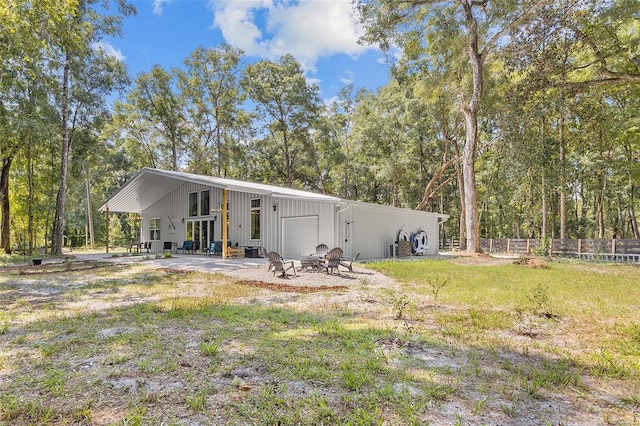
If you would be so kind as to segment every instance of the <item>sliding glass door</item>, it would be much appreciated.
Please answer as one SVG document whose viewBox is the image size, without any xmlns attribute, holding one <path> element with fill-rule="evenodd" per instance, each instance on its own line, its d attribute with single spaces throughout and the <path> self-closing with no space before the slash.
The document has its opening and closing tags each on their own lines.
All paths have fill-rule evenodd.
<svg viewBox="0 0 640 426">
<path fill-rule="evenodd" d="M 189 240 L 198 241 L 199 249 L 203 250 L 210 247 L 211 242 L 215 241 L 216 233 L 215 228 L 216 220 L 189 220 L 186 224 L 186 239 Z"/>
</svg>

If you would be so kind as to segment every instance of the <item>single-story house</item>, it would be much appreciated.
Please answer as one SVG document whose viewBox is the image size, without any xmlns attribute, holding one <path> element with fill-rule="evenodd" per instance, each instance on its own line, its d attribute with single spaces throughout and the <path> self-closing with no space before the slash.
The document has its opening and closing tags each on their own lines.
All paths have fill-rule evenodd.
<svg viewBox="0 0 640 426">
<path fill-rule="evenodd" d="M 293 258 L 314 253 L 317 245 L 324 242 L 329 248 L 340 246 L 347 257 L 360 253 L 359 259 L 378 259 L 392 256 L 393 247 L 399 236 L 423 231 L 424 239 L 423 254 L 436 255 L 439 248 L 439 225 L 448 219 L 446 215 L 359 202 L 311 192 L 243 181 L 147 168 L 143 168 L 100 206 L 100 211 L 137 213 L 141 215 L 140 236 L 142 242 L 151 244 L 151 252 L 162 253 L 168 244 L 181 245 L 186 240 L 199 241 L 202 248 L 209 247 L 211 242 L 222 241 L 222 217 L 225 210 L 228 218 L 227 238 L 233 247 L 264 247 L 270 251 L 277 251 L 286 258 Z M 227 199 L 227 207 L 223 206 L 223 199 Z"/>
</svg>

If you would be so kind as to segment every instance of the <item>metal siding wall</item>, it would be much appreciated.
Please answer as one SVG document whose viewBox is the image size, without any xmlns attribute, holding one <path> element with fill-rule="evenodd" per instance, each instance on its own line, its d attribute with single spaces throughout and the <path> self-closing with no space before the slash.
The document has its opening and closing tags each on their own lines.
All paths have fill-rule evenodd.
<svg viewBox="0 0 640 426">
<path fill-rule="evenodd" d="M 234 246 L 237 241 L 239 246 L 267 246 L 266 242 L 270 242 L 269 233 L 267 229 L 270 225 L 271 219 L 271 215 L 273 214 L 272 203 L 269 196 L 254 194 L 233 192 L 229 191 L 229 238 Z M 251 199 L 260 199 L 261 211 L 261 240 L 251 240 Z"/>
<path fill-rule="evenodd" d="M 320 243 L 326 244 L 331 248 L 336 245 L 335 239 L 334 220 L 334 209 L 335 207 L 333 203 L 306 201 L 307 200 L 284 199 L 276 199 L 275 201 L 278 205 L 277 213 L 278 213 L 277 219 L 280 223 L 282 218 L 287 217 L 318 216 L 318 238 Z M 282 251 L 281 231 L 277 237 L 278 242 L 277 246 L 279 251 Z"/>
<path fill-rule="evenodd" d="M 406 231 L 413 233 L 421 229 L 426 231 L 429 239 L 428 254 L 437 255 L 439 241 L 438 218 L 423 212 L 354 205 L 336 215 L 336 212 L 345 209 L 332 203 L 280 198 L 274 198 L 269 195 L 259 195 L 229 191 L 229 238 L 233 244 L 257 246 L 261 245 L 269 250 L 282 251 L 282 217 L 319 216 L 319 242 L 326 244 L 331 248 L 338 246 L 342 247 L 346 255 L 354 256 L 359 250 L 361 259 L 375 259 L 389 257 L 389 246 L 395 243 L 398 232 L 403 226 Z M 142 212 L 141 241 L 148 241 L 148 223 L 150 218 L 159 217 L 161 225 L 161 239 L 153 245 L 152 252 L 162 252 L 163 241 L 170 241 L 181 244 L 186 236 L 186 225 L 182 223 L 182 219 L 188 220 L 188 194 L 192 192 L 211 189 L 211 208 L 217 209 L 221 207 L 222 189 L 208 187 L 198 184 L 186 183 Z M 261 241 L 250 240 L 250 202 L 252 198 L 261 198 Z M 191 219 L 213 220 L 213 216 L 217 215 L 216 227 L 214 232 L 216 241 L 221 238 L 221 212 L 206 216 L 199 216 Z M 176 229 L 170 227 L 168 216 L 173 219 Z M 275 203 L 276 211 L 272 210 Z"/>
<path fill-rule="evenodd" d="M 273 251 L 280 252 L 280 217 L 279 219 L 280 206 L 276 205 L 276 211 L 273 210 L 274 200 L 272 196 L 263 196 L 264 206 L 261 213 L 261 235 L 264 247 L 269 251 Z M 277 201 L 274 202 L 278 205 Z"/>
<path fill-rule="evenodd" d="M 233 245 L 246 246 L 263 246 L 269 250 L 282 251 L 281 231 L 281 218 L 286 217 L 308 216 L 315 215 L 319 216 L 319 239 L 330 247 L 335 246 L 334 215 L 334 204 L 330 203 L 276 198 L 269 195 L 259 195 L 229 191 L 229 239 Z M 186 237 L 186 223 L 182 224 L 182 219 L 189 220 L 213 220 L 214 215 L 217 216 L 214 233 L 216 241 L 221 239 L 221 227 L 222 217 L 220 211 L 207 216 L 188 217 L 188 193 L 211 189 L 211 208 L 216 209 L 221 208 L 222 196 L 222 189 L 208 187 L 198 184 L 186 183 L 161 199 L 143 212 L 142 217 L 143 241 L 148 239 L 148 222 L 150 218 L 159 217 L 161 224 L 161 241 L 154 243 L 153 252 L 162 252 L 163 246 L 163 241 L 170 241 L 181 244 Z M 250 240 L 250 202 L 251 198 L 261 198 L 261 240 Z M 168 215 L 173 218 L 176 228 L 169 230 L 169 224 Z M 275 203 L 276 211 L 272 210 Z"/>
<path fill-rule="evenodd" d="M 389 257 L 389 246 L 395 243 L 399 231 L 403 228 L 411 234 L 421 230 L 426 230 L 429 239 L 427 254 L 434 255 L 438 253 L 439 240 L 438 219 L 422 212 L 406 210 L 390 210 L 388 209 L 353 205 L 348 209 L 339 215 L 338 220 L 339 240 L 344 241 L 345 252 L 352 256 L 360 251 L 360 259 L 377 259 Z M 349 226 L 349 239 L 346 234 L 346 221 L 353 221 Z"/>
<path fill-rule="evenodd" d="M 163 252 L 163 242 L 168 241 L 175 242 L 180 246 L 186 237 L 186 221 L 190 219 L 188 216 L 188 194 L 191 192 L 198 192 L 202 190 L 211 189 L 213 201 L 209 202 L 213 209 L 220 205 L 221 193 L 220 194 L 220 199 L 216 200 L 216 192 L 221 190 L 192 183 L 186 183 L 181 186 L 164 197 L 142 212 L 142 218 L 143 222 L 140 227 L 146 232 L 142 234 L 142 240 L 147 241 L 149 237 L 148 223 L 150 218 L 160 218 L 160 240 L 153 243 L 151 251 L 158 253 Z M 194 217 L 191 219 L 212 220 L 214 215 Z M 170 224 L 169 218 L 170 216 L 175 225 L 175 231 Z M 219 238 L 219 232 L 216 232 L 217 238 Z M 185 223 L 181 222 L 184 218 Z"/>
</svg>

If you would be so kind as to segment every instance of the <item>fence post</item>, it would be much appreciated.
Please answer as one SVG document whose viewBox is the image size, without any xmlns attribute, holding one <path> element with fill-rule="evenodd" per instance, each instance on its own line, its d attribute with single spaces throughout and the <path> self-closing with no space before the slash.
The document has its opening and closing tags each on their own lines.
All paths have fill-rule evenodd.
<svg viewBox="0 0 640 426">
<path fill-rule="evenodd" d="M 529 255 L 530 253 L 530 239 L 527 239 L 526 246 L 526 254 Z"/>
<path fill-rule="evenodd" d="M 582 240 L 583 239 L 578 239 L 578 254 L 581 254 Z"/>
<path fill-rule="evenodd" d="M 489 241 L 489 252 L 492 253 L 493 251 L 493 239 L 492 237 Z"/>
<path fill-rule="evenodd" d="M 612 249 L 611 253 L 615 255 L 616 253 L 616 239 L 614 238 L 612 238 Z"/>
<path fill-rule="evenodd" d="M 548 256 L 550 256 L 551 257 L 553 253 L 553 238 L 549 240 L 549 247 L 548 251 L 549 249 Z"/>
<path fill-rule="evenodd" d="M 508 237 L 507 242 L 507 248 L 506 250 L 507 254 L 510 253 L 510 240 Z"/>
</svg>

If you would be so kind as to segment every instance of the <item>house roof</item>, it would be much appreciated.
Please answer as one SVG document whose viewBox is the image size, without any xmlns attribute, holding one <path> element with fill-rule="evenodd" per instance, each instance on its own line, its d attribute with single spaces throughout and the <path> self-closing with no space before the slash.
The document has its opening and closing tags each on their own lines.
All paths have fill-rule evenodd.
<svg viewBox="0 0 640 426">
<path fill-rule="evenodd" d="M 153 204 L 185 183 L 190 182 L 234 191 L 254 194 L 269 195 L 277 198 L 302 199 L 311 201 L 339 203 L 341 199 L 335 197 L 294 189 L 222 178 L 148 168 L 143 168 L 130 179 L 117 191 L 107 199 L 99 209 L 101 211 L 108 209 L 113 212 L 119 212 L 140 213 Z"/>
</svg>

